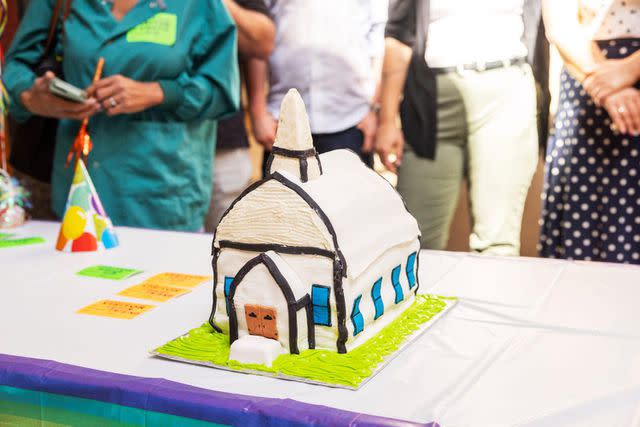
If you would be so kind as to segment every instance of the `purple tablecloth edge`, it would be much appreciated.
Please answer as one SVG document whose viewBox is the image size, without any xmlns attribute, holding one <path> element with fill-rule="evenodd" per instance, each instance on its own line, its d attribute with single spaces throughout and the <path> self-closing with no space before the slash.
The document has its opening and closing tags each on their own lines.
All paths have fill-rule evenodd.
<svg viewBox="0 0 640 427">
<path fill-rule="evenodd" d="M 0 354 L 0 385 L 90 399 L 157 412 L 222 424 L 249 426 L 281 426 L 320 425 L 365 427 L 372 426 L 395 427 L 438 427 L 437 423 L 418 423 L 357 413 L 324 406 L 304 403 L 293 400 L 248 396 L 204 389 L 159 378 L 146 378 L 106 372 L 47 360 Z"/>
</svg>

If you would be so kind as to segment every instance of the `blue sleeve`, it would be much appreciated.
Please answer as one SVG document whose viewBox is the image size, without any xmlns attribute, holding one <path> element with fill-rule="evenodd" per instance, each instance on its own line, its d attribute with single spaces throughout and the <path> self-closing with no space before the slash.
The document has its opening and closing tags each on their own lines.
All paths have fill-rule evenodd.
<svg viewBox="0 0 640 427">
<path fill-rule="evenodd" d="M 44 51 L 49 29 L 51 16 L 56 0 L 39 0 L 30 2 L 6 57 L 6 64 L 3 74 L 3 80 L 9 94 L 9 112 L 16 120 L 21 121 L 27 120 L 31 114 L 22 104 L 20 100 L 20 94 L 32 86 L 36 76 L 32 70 L 39 62 Z"/>
<path fill-rule="evenodd" d="M 164 102 L 157 108 L 177 120 L 188 121 L 207 119 L 218 119 L 235 112 L 239 109 L 240 84 L 237 55 L 236 27 L 221 1 L 208 2 L 213 10 L 202 14 L 203 29 L 192 50 L 192 69 L 183 71 L 176 79 L 159 81 L 164 93 Z"/>
</svg>

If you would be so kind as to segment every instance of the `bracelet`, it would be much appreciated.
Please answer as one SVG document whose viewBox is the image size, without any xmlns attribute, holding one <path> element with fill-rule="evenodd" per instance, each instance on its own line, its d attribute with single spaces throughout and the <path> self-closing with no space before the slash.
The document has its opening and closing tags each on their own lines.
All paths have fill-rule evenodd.
<svg viewBox="0 0 640 427">
<path fill-rule="evenodd" d="M 372 103 L 369 105 L 369 109 L 371 113 L 377 114 L 379 113 L 381 109 L 381 105 L 378 103 Z"/>
</svg>

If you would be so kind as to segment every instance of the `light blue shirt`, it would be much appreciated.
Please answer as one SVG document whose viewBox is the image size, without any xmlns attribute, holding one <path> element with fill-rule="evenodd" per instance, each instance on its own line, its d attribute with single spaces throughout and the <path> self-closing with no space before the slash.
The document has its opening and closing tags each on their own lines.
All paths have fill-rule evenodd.
<svg viewBox="0 0 640 427">
<path fill-rule="evenodd" d="M 376 59 L 381 59 L 384 52 L 384 26 L 386 22 L 388 0 L 267 0 L 268 5 L 277 29 L 275 47 L 269 62 L 270 88 L 268 107 L 270 113 L 277 118 L 282 100 L 290 88 L 296 88 L 302 96 L 309 116 L 312 133 L 333 133 L 353 127 L 361 121 L 369 110 L 379 76 L 373 66 Z"/>
</svg>

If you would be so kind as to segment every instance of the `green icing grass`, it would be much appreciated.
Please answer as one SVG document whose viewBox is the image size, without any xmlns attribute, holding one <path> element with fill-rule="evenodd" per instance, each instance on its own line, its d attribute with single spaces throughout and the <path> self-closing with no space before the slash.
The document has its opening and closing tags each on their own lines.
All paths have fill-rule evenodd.
<svg viewBox="0 0 640 427">
<path fill-rule="evenodd" d="M 229 335 L 214 332 L 208 323 L 190 331 L 187 335 L 178 338 L 157 349 L 156 352 L 160 354 L 195 361 L 207 362 L 240 371 L 253 370 L 285 375 L 324 383 L 356 387 L 373 373 L 378 365 L 387 357 L 399 349 L 405 339 L 444 309 L 449 298 L 431 295 L 418 295 L 411 307 L 369 340 L 346 354 L 339 354 L 335 351 L 323 350 L 306 350 L 297 355 L 293 354 L 284 354 L 278 357 L 270 368 L 263 365 L 245 364 L 229 360 Z"/>
</svg>

